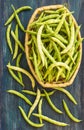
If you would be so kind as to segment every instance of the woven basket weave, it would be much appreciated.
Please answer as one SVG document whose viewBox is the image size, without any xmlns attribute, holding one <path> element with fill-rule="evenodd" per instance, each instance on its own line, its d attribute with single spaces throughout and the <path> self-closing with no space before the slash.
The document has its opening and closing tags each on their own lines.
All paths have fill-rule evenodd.
<svg viewBox="0 0 84 130">
<path fill-rule="evenodd" d="M 38 82 L 42 87 L 49 88 L 62 87 L 66 87 L 72 84 L 76 76 L 80 66 L 82 55 L 82 44 L 80 44 L 80 52 L 81 54 L 79 63 L 77 68 L 70 80 L 66 82 L 62 83 L 47 83 L 49 82 L 44 83 L 41 81 L 39 79 L 36 74 L 30 59 L 29 57 L 29 53 L 30 49 L 28 45 L 27 46 L 26 41 L 27 43 L 29 39 L 29 35 L 30 34 L 26 33 L 25 38 L 25 50 L 27 62 L 30 69 L 33 75 Z M 36 9 L 31 17 L 27 27 L 27 30 L 31 29 L 29 27 L 29 26 L 35 19 L 37 15 L 41 13 L 43 10 L 56 9 L 63 7 L 63 5 L 52 5 L 48 6 L 44 6 Z M 74 17 L 72 16 L 74 23 L 75 27 L 79 26 L 78 25 Z M 80 40 L 81 36 L 80 32 L 79 31 L 78 37 Z M 69 12 L 68 8 L 67 10 L 66 8 L 67 12 Z"/>
</svg>

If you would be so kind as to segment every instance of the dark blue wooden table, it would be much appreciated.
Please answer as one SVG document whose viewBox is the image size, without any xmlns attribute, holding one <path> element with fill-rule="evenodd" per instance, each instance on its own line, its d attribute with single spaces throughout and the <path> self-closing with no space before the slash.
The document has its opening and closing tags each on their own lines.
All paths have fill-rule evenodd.
<svg viewBox="0 0 84 130">
<path fill-rule="evenodd" d="M 26 29 L 26 27 L 30 17 L 35 9 L 38 7 L 46 5 L 57 4 L 62 4 L 67 3 L 70 10 L 73 11 L 74 11 L 74 16 L 76 19 L 79 25 L 81 24 L 82 25 L 81 29 L 81 33 L 84 38 L 84 0 L 0 0 L 0 130 L 33 130 L 37 129 L 30 126 L 25 122 L 21 116 L 20 111 L 19 113 L 18 106 L 20 105 L 24 108 L 26 112 L 29 110 L 29 107 L 25 102 L 13 95 L 8 94 L 6 91 L 8 89 L 15 89 L 19 91 L 22 89 L 20 85 L 13 79 L 12 78 L 8 72 L 6 65 L 7 65 L 8 61 L 11 61 L 12 64 L 12 58 L 10 54 L 9 50 L 7 46 L 6 39 L 6 28 L 4 25 L 5 22 L 8 18 L 12 12 L 11 5 L 12 4 L 17 8 L 21 6 L 28 5 L 32 7 L 34 9 L 33 10 L 20 13 L 20 17 L 22 22 Z M 46 101 L 47 100 L 44 100 L 43 107 L 43 113 L 48 116 L 60 121 L 68 122 L 71 125 L 67 127 L 59 127 L 45 122 L 45 126 L 44 127 L 39 129 L 44 130 L 84 130 L 84 44 L 83 47 L 83 54 L 82 61 L 79 72 L 76 77 L 74 82 L 71 86 L 67 88 L 74 96 L 77 100 L 78 101 L 78 105 L 76 106 L 71 102 L 69 101 L 65 95 L 59 92 L 58 92 L 51 97 L 53 102 L 62 110 L 64 111 L 62 105 L 62 99 L 64 98 L 67 102 L 73 114 L 77 117 L 83 120 L 81 123 L 75 123 L 69 119 L 65 113 L 65 111 L 63 115 L 56 114 L 49 106 Z M 31 89 L 31 84 L 29 80 L 26 76 L 23 76 L 23 79 L 25 83 L 26 89 Z M 21 62 L 21 66 L 27 69 L 28 67 L 26 61 L 25 56 L 24 54 Z M 24 34 L 20 32 L 20 39 L 24 44 Z M 34 97 L 32 96 L 27 96 L 31 99 L 30 100 L 34 101 Z M 34 120 L 35 118 L 32 117 L 33 122 Z M 36 83 L 37 86 L 40 86 L 38 85 L 40 84 Z"/>
</svg>

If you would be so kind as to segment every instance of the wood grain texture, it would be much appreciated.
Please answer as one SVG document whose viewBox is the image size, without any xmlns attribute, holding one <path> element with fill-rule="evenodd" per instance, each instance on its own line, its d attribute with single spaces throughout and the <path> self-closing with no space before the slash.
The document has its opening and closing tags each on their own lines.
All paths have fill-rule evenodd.
<svg viewBox="0 0 84 130">
<path fill-rule="evenodd" d="M 30 126 L 25 122 L 21 116 L 20 111 L 19 113 L 18 106 L 20 105 L 24 108 L 27 113 L 29 109 L 29 107 L 25 102 L 13 95 L 8 94 L 6 91 L 8 89 L 15 89 L 21 91 L 21 86 L 14 80 L 12 78 L 9 74 L 6 66 L 9 61 L 13 62 L 12 61 L 12 58 L 10 54 L 10 52 L 7 46 L 5 33 L 6 31 L 6 27 L 4 27 L 4 24 L 10 15 L 12 11 L 11 4 L 12 4 L 17 8 L 24 5 L 30 5 L 33 9 L 33 10 L 20 13 L 20 17 L 22 22 L 25 27 L 25 29 L 27 25 L 30 17 L 34 10 L 38 7 L 46 5 L 57 4 L 62 4 L 67 3 L 70 10 L 75 12 L 74 15 L 79 25 L 82 24 L 81 33 L 83 37 L 84 35 L 84 0 L 0 0 L 0 130 L 37 130 L 37 129 Z M 83 120 L 81 123 L 75 123 L 69 119 L 65 113 L 65 111 L 63 115 L 60 115 L 54 112 L 49 106 L 46 101 L 47 100 L 44 100 L 43 105 L 43 112 L 44 114 L 57 120 L 66 122 L 70 124 L 70 126 L 66 127 L 61 127 L 55 126 L 46 122 L 45 121 L 45 126 L 40 130 L 83 130 L 84 128 L 84 52 L 83 54 L 82 61 L 80 69 L 78 74 L 74 82 L 71 86 L 67 88 L 74 96 L 77 100 L 78 101 L 78 105 L 76 106 L 68 100 L 66 96 L 60 92 L 58 92 L 51 97 L 53 102 L 63 111 L 64 111 L 62 105 L 62 99 L 64 98 L 69 106 L 71 108 L 70 109 L 75 116 Z M 23 76 L 23 80 L 24 80 L 26 88 L 31 89 L 31 83 L 27 77 Z M 25 55 L 23 55 L 21 63 L 21 66 L 29 70 L 25 57 Z M 19 29 L 20 36 L 20 40 L 24 43 L 24 35 Z M 34 97 L 32 96 L 28 96 L 32 102 L 33 100 L 34 102 Z M 38 121 L 37 119 L 32 116 L 31 119 L 34 121 Z M 41 86 L 37 83 L 36 84 L 37 86 Z M 83 52 L 84 50 L 84 44 L 83 46 Z"/>
</svg>

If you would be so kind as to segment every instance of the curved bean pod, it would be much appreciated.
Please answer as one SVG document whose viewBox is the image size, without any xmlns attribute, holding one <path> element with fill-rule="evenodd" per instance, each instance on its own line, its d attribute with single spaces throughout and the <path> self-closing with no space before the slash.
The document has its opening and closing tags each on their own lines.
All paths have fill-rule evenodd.
<svg viewBox="0 0 84 130">
<path fill-rule="evenodd" d="M 13 5 L 11 5 L 12 9 L 13 9 L 16 20 L 18 24 L 18 25 L 23 32 L 25 32 L 24 26 L 22 24 L 19 18 Z"/>
<path fill-rule="evenodd" d="M 66 53 L 72 48 L 74 41 L 74 23 L 72 21 L 71 30 L 71 36 L 69 45 L 61 52 L 61 54 L 65 54 Z"/>
<path fill-rule="evenodd" d="M 56 18 L 60 15 L 58 14 L 51 14 L 46 16 L 42 18 L 41 18 L 39 22 L 41 22 L 45 21 L 46 23 L 46 20 L 52 19 L 55 18 Z"/>
<path fill-rule="evenodd" d="M 54 111 L 58 113 L 62 114 L 62 111 L 57 108 L 52 102 L 47 92 L 46 91 L 45 89 L 44 92 L 46 96 L 46 98 L 49 104 Z"/>
<path fill-rule="evenodd" d="M 22 68 L 14 66 L 8 65 L 7 66 L 7 67 L 13 70 L 21 72 L 30 78 L 30 79 L 32 83 L 32 87 L 34 90 L 35 85 L 35 81 L 31 74 L 26 70 Z"/>
<path fill-rule="evenodd" d="M 21 12 L 21 11 L 33 9 L 29 6 L 23 6 L 19 8 L 16 10 L 16 12 L 17 14 Z M 6 20 L 5 26 L 9 24 L 14 18 L 15 16 L 13 12 L 12 14 L 7 21 Z"/>
<path fill-rule="evenodd" d="M 64 49 L 67 47 L 60 41 L 60 40 L 55 37 L 51 37 L 51 39 L 55 42 L 61 47 Z"/>
<path fill-rule="evenodd" d="M 52 62 L 57 66 L 62 66 L 68 70 L 70 69 L 68 65 L 66 63 L 60 62 L 56 62 L 54 58 L 50 55 L 46 48 L 42 45 L 42 48 L 45 54 L 51 61 Z"/>
<path fill-rule="evenodd" d="M 62 122 L 57 121 L 46 116 L 34 113 L 33 114 L 33 115 L 42 119 L 48 122 L 58 126 L 67 126 L 70 125 Z"/>
<path fill-rule="evenodd" d="M 10 26 L 9 24 L 6 32 L 6 36 L 8 45 L 12 55 L 13 53 L 12 43 L 10 38 L 11 28 L 11 23 Z"/>
<path fill-rule="evenodd" d="M 65 101 L 63 99 L 63 105 L 66 112 L 69 118 L 73 120 L 74 122 L 78 122 L 82 121 L 78 119 L 72 115 Z"/>
<path fill-rule="evenodd" d="M 19 67 L 20 67 L 20 64 L 19 66 L 22 55 L 22 53 L 20 53 L 17 58 L 16 61 L 16 66 Z M 21 82 L 23 82 L 21 73 L 19 71 L 18 74 L 19 79 L 20 77 Z"/>
<path fill-rule="evenodd" d="M 65 10 L 67 9 L 63 7 L 65 6 L 62 7 L 56 10 L 45 10 L 45 13 L 52 14 L 59 14 L 59 13 L 64 11 Z"/>
<path fill-rule="evenodd" d="M 43 80 L 41 73 L 39 71 L 37 61 L 36 55 L 33 49 L 33 55 L 34 61 L 35 71 L 37 75 L 40 80 Z"/>
<path fill-rule="evenodd" d="M 13 60 L 17 57 L 18 51 L 18 45 L 15 40 L 15 47 L 13 56 Z M 15 34 L 18 40 L 18 25 L 17 23 L 15 30 Z"/>
<path fill-rule="evenodd" d="M 52 36 L 54 36 L 59 40 L 64 43 L 67 44 L 69 42 L 67 40 L 63 38 L 64 37 L 59 34 L 55 34 L 51 27 L 47 25 L 46 25 L 48 32 L 50 32 Z M 56 26 L 55 24 L 54 26 Z M 61 44 L 62 44 L 62 43 L 61 42 Z M 65 47 L 64 46 L 64 48 L 65 48 Z"/>
<path fill-rule="evenodd" d="M 60 19 L 49 19 L 49 20 L 42 22 L 37 23 L 37 25 L 49 24 L 58 23 L 60 22 Z"/>
<path fill-rule="evenodd" d="M 42 50 L 42 44 L 41 37 L 42 31 L 44 27 L 44 25 L 42 25 L 39 29 L 37 35 L 37 40 L 38 50 L 42 61 L 43 65 L 44 66 L 46 62 L 45 60 L 45 56 Z"/>
<path fill-rule="evenodd" d="M 28 105 L 32 106 L 32 104 L 30 100 L 29 99 L 19 92 L 15 90 L 7 90 L 8 93 L 16 95 L 24 100 Z"/>
<path fill-rule="evenodd" d="M 38 103 L 40 99 L 41 94 L 39 89 L 37 89 L 37 93 L 36 98 L 28 113 L 28 118 L 30 118 L 30 116 L 38 104 Z"/>
<path fill-rule="evenodd" d="M 68 40 L 70 40 L 70 32 L 68 24 L 66 20 L 65 19 L 64 24 L 68 37 Z"/>
<path fill-rule="evenodd" d="M 20 41 L 18 39 L 13 31 L 11 31 L 11 34 L 14 39 L 19 46 L 23 51 L 24 53 L 24 47 Z"/>
<path fill-rule="evenodd" d="M 28 90 L 23 90 L 21 91 L 30 95 L 36 96 L 37 95 L 36 92 L 35 92 Z M 53 91 L 49 92 L 48 93 L 49 96 L 53 95 L 55 91 L 54 89 Z M 45 97 L 45 94 L 43 93 L 40 94 L 42 95 L 40 96 Z"/>
<path fill-rule="evenodd" d="M 39 101 L 38 108 L 38 113 L 42 115 L 42 108 L 43 98 Z M 39 118 L 40 123 L 42 123 L 43 122 L 41 118 Z"/>
<path fill-rule="evenodd" d="M 57 27 L 55 31 L 56 34 L 58 34 L 65 20 L 66 14 L 67 13 L 64 13 L 62 18 Z"/>
<path fill-rule="evenodd" d="M 11 75 L 18 83 L 24 87 L 24 84 L 23 83 L 16 75 L 12 70 L 13 69 L 8 68 L 8 70 Z M 10 65 L 10 62 L 7 64 Z"/>
<path fill-rule="evenodd" d="M 62 92 L 67 95 L 68 98 L 76 105 L 77 105 L 77 101 L 75 99 L 70 93 L 70 92 L 63 88 L 54 88 L 57 90 Z"/>
<path fill-rule="evenodd" d="M 35 127 L 39 128 L 44 126 L 44 124 L 38 124 L 31 121 L 27 116 L 25 112 L 21 106 L 19 106 L 19 109 L 25 121 L 30 125 L 34 127 Z"/>
</svg>

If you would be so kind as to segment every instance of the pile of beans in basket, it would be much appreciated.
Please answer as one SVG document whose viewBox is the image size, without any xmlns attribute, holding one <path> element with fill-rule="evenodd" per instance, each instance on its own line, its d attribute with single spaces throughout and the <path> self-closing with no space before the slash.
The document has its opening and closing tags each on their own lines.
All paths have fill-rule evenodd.
<svg viewBox="0 0 84 130">
<path fill-rule="evenodd" d="M 28 32 L 29 34 L 29 39 L 28 43 L 27 43 L 30 49 L 29 52 L 29 56 L 36 74 L 41 81 L 45 83 L 47 82 L 52 83 L 52 82 L 57 83 L 63 83 L 70 80 L 77 68 L 80 60 L 80 46 L 82 39 L 83 38 L 79 37 L 80 26 L 76 25 L 76 24 L 72 15 L 73 12 L 70 12 L 64 7 L 53 10 L 46 10 L 42 11 L 30 25 L 29 28 Z"/>
</svg>

